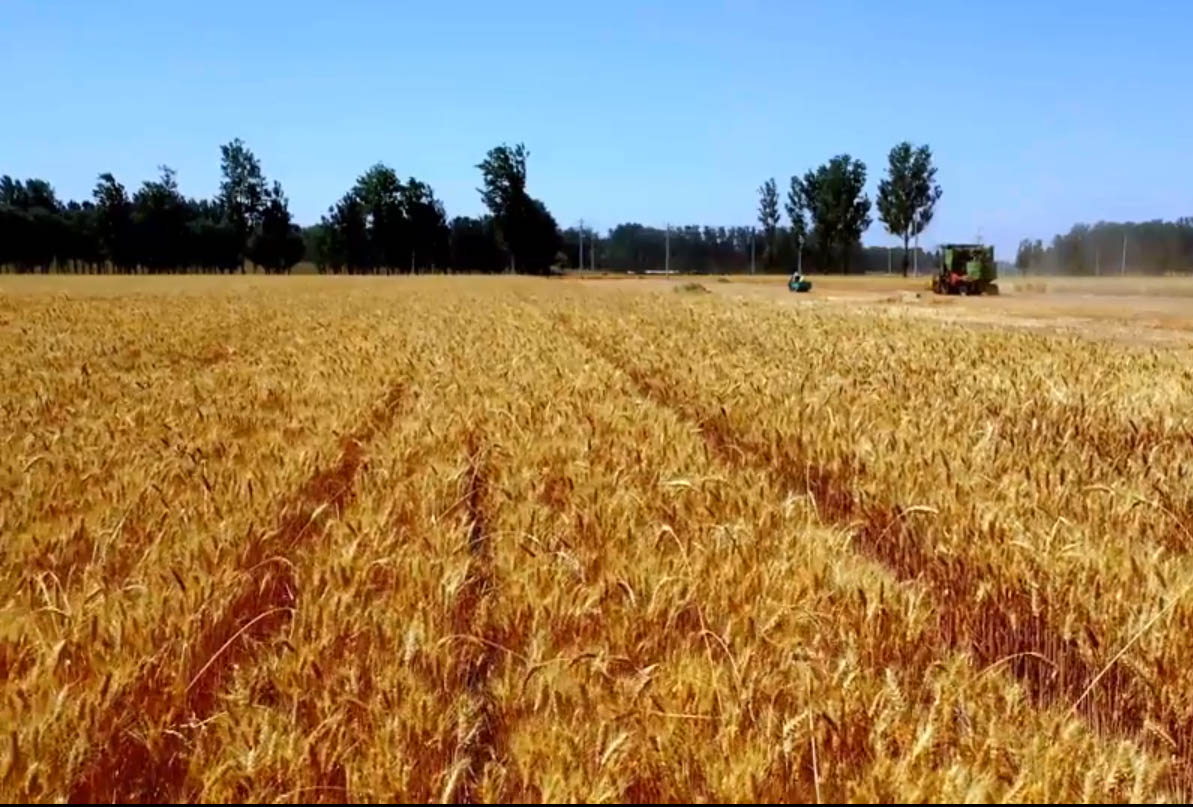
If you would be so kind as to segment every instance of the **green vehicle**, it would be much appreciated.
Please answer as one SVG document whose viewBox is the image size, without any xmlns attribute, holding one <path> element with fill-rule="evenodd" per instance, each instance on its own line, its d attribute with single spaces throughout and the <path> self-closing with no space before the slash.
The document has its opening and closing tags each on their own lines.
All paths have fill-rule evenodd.
<svg viewBox="0 0 1193 807">
<path fill-rule="evenodd" d="M 996 281 L 997 277 L 997 269 L 992 246 L 976 244 L 946 244 L 941 246 L 941 260 L 939 273 L 933 278 L 932 288 L 935 293 L 976 295 L 985 294 L 997 295 L 999 291 Z"/>
<path fill-rule="evenodd" d="M 788 283 L 789 291 L 796 292 L 808 292 L 812 287 L 811 281 L 805 279 L 802 273 L 796 272 L 790 276 Z"/>
</svg>

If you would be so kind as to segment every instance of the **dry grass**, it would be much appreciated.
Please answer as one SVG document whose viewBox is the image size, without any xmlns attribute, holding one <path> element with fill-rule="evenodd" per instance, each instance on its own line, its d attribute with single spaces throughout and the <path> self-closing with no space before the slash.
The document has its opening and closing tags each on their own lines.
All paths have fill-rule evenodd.
<svg viewBox="0 0 1193 807">
<path fill-rule="evenodd" d="M 1127 276 L 1075 277 L 1044 276 L 1021 278 L 1007 278 L 1000 281 L 1000 285 L 1012 292 L 1035 293 L 1063 293 L 1067 294 L 1162 297 L 1193 297 L 1193 276 Z"/>
<path fill-rule="evenodd" d="M 1072 295 L 1104 297 L 1186 298 L 1193 297 L 1193 275 L 1153 276 L 1128 275 L 1124 276 L 1081 277 L 1049 276 L 1044 275 L 1021 277 L 1011 274 L 999 278 L 998 284 L 1003 294 L 1034 295 Z M 894 293 L 906 291 L 926 292 L 930 290 L 931 270 L 922 270 L 918 277 L 904 277 L 897 275 L 812 275 L 817 290 L 837 294 Z M 731 282 L 739 285 L 784 287 L 786 280 L 785 275 L 733 275 Z"/>
<path fill-rule="evenodd" d="M 1193 788 L 1193 591 L 1193 454 L 1188 405 L 1193 382 L 1188 350 L 1119 352 L 1107 344 L 1014 331 L 977 330 L 885 313 L 523 279 L 153 279 L 8 280 L 1 302 L 0 532 L 6 549 L 0 571 L 0 799 L 13 800 L 344 801 L 726 801 L 1147 801 L 1188 797 Z"/>
</svg>

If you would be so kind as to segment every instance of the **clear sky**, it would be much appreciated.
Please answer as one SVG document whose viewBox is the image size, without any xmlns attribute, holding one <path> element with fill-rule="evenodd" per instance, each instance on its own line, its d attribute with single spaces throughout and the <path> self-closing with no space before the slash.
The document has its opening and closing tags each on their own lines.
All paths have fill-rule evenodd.
<svg viewBox="0 0 1193 807">
<path fill-rule="evenodd" d="M 184 194 L 206 197 L 218 187 L 218 145 L 238 135 L 257 153 L 269 178 L 281 180 L 298 221 L 311 224 L 376 160 L 431 183 L 451 215 L 480 213 L 476 164 L 495 143 L 524 141 L 530 149 L 529 184 L 565 227 L 582 219 L 603 229 L 621 221 L 748 225 L 756 219 L 756 187 L 767 177 L 787 178 L 844 151 L 867 162 L 872 192 L 892 143 L 904 139 L 932 145 L 945 193 L 924 244 L 982 236 L 1007 258 L 1021 236 L 1047 238 L 1078 220 L 1172 218 L 1193 212 L 1193 3 L 1148 0 L 894 2 L 719 0 L 664 3 L 446 0 L 387 2 L 268 0 L 103 3 L 72 0 L 0 0 L 0 47 L 7 76 L 0 86 L 0 173 L 46 178 L 67 198 L 87 197 L 99 171 L 112 171 L 131 191 L 165 162 L 177 170 Z M 866 242 L 890 243 L 876 222 Z"/>
</svg>

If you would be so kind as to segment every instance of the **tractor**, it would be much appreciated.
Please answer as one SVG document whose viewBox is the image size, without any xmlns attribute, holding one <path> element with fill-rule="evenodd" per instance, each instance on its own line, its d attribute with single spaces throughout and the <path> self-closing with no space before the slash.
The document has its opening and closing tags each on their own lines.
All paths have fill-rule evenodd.
<svg viewBox="0 0 1193 807">
<path fill-rule="evenodd" d="M 788 282 L 789 291 L 794 292 L 807 292 L 811 290 L 812 286 L 812 282 L 806 279 L 801 272 L 797 271 L 790 276 Z"/>
<path fill-rule="evenodd" d="M 997 273 L 993 247 L 979 244 L 946 244 L 941 247 L 941 259 L 939 272 L 932 280 L 932 289 L 936 294 L 996 295 L 1000 292 L 996 283 Z"/>
</svg>

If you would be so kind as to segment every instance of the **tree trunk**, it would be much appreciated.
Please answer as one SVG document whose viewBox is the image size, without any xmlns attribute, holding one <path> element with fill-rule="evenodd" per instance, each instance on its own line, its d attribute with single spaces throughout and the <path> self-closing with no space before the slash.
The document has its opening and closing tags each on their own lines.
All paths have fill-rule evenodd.
<svg viewBox="0 0 1193 807">
<path fill-rule="evenodd" d="M 909 262 L 908 247 L 910 236 L 909 232 L 905 231 L 903 235 L 902 275 L 904 278 L 908 277 Z"/>
</svg>

